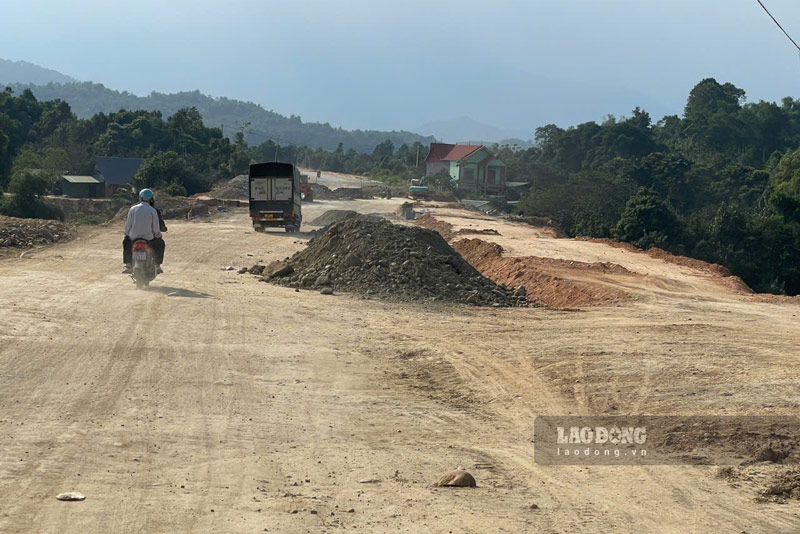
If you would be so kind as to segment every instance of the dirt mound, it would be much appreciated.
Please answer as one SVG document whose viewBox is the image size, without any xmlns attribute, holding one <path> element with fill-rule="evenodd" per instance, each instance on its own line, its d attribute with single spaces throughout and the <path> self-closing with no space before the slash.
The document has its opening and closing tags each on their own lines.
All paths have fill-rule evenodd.
<svg viewBox="0 0 800 534">
<path fill-rule="evenodd" d="M 589 263 L 537 257 L 502 257 L 503 248 L 498 245 L 477 239 L 463 239 L 453 243 L 453 248 L 486 277 L 510 287 L 525 287 L 528 298 L 552 307 L 571 307 L 608 305 L 627 298 L 627 294 L 610 286 L 580 281 L 567 276 L 572 271 L 577 275 L 581 271 L 594 271 L 619 274 L 631 274 L 619 265 L 607 263 Z"/>
<path fill-rule="evenodd" d="M 365 189 L 357 188 L 336 188 L 331 193 L 333 199 L 340 200 L 374 199 L 374 195 Z"/>
<path fill-rule="evenodd" d="M 115 198 L 107 199 L 85 198 L 47 197 L 44 200 L 45 204 L 57 207 L 63 212 L 66 220 L 83 224 L 101 224 L 106 222 L 112 218 L 126 202 Z"/>
<path fill-rule="evenodd" d="M 765 498 L 780 499 L 786 499 L 791 498 L 796 499 L 800 499 L 800 469 L 788 469 L 775 475 L 762 491 L 761 496 Z"/>
<path fill-rule="evenodd" d="M 475 232 L 468 229 L 454 231 L 453 226 L 430 215 L 425 215 L 416 220 L 420 225 L 436 231 L 451 243 L 453 247 L 467 261 L 485 276 L 509 287 L 524 287 L 529 299 L 554 307 L 568 307 L 610 305 L 628 297 L 626 293 L 611 287 L 572 279 L 566 275 L 573 271 L 577 276 L 583 271 L 593 271 L 614 274 L 633 274 L 622 266 L 606 262 L 590 263 L 535 257 L 518 257 L 514 258 L 502 257 L 503 249 L 499 245 L 476 239 L 463 239 L 455 241 L 459 235 Z M 482 233 L 495 234 L 496 231 L 490 230 Z"/>
<path fill-rule="evenodd" d="M 0 216 L 0 247 L 28 247 L 44 245 L 68 240 L 72 237 L 69 227 L 57 221 L 38 219 L 24 219 L 12 217 Z"/>
<path fill-rule="evenodd" d="M 451 224 L 437 219 L 431 215 L 425 214 L 417 219 L 417 224 L 426 228 L 436 231 L 445 239 L 449 241 L 454 238 L 456 234 Z"/>
<path fill-rule="evenodd" d="M 488 228 L 483 229 L 479 229 L 461 228 L 454 233 L 457 235 L 473 234 L 484 235 L 501 235 L 496 229 Z"/>
<path fill-rule="evenodd" d="M 237 175 L 237 176 L 230 180 L 214 187 L 214 189 L 209 193 L 212 198 L 236 200 L 249 200 L 249 185 L 248 174 Z"/>
<path fill-rule="evenodd" d="M 512 306 L 527 304 L 523 292 L 514 292 L 484 277 L 460 256 L 435 232 L 415 227 L 398 226 L 387 221 L 361 217 L 354 217 L 332 226 L 323 234 L 309 241 L 307 248 L 296 254 L 283 265 L 270 266 L 263 279 L 292 287 L 325 288 L 400 301 L 436 301 L 482 305 Z"/>
<path fill-rule="evenodd" d="M 324 185 L 320 184 L 313 183 L 310 185 L 312 192 L 313 196 L 315 200 L 327 200 L 332 199 L 332 193 L 331 189 Z"/>
<path fill-rule="evenodd" d="M 350 218 L 358 216 L 357 212 L 349 210 L 328 210 L 307 224 L 314 226 L 325 226 L 345 221 Z"/>
<path fill-rule="evenodd" d="M 313 195 L 316 200 L 345 200 L 368 199 L 374 198 L 374 194 L 365 189 L 359 188 L 339 188 L 332 190 L 326 186 L 321 184 L 311 184 L 311 187 Z"/>
</svg>

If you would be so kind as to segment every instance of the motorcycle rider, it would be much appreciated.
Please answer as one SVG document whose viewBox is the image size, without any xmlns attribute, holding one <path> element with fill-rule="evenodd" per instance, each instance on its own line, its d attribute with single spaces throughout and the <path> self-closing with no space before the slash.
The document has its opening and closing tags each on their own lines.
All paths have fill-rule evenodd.
<svg viewBox="0 0 800 534">
<path fill-rule="evenodd" d="M 164 273 L 161 267 L 164 258 L 165 244 L 160 231 L 166 231 L 160 212 L 154 208 L 154 193 L 149 189 L 142 189 L 139 193 L 140 202 L 129 209 L 125 229 L 125 237 L 123 241 L 123 259 L 125 266 L 123 273 L 128 274 L 132 272 L 132 258 L 131 251 L 133 242 L 139 239 L 144 239 L 148 242 L 155 255 L 154 259 L 157 265 L 156 274 Z"/>
</svg>

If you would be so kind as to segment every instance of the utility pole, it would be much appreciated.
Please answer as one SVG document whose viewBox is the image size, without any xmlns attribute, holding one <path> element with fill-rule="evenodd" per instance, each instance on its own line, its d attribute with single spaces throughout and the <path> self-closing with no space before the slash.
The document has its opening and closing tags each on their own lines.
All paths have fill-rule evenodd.
<svg viewBox="0 0 800 534">
<path fill-rule="evenodd" d="M 416 158 L 416 162 L 415 167 L 418 168 L 419 166 L 419 156 L 421 145 L 418 144 L 417 147 Z"/>
</svg>

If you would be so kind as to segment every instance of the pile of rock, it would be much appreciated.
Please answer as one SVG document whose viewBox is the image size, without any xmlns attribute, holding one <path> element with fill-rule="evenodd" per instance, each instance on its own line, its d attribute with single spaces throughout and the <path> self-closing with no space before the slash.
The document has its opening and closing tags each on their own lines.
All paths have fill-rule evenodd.
<svg viewBox="0 0 800 534">
<path fill-rule="evenodd" d="M 235 200 L 248 200 L 249 196 L 249 179 L 247 174 L 241 174 L 226 182 L 219 184 L 211 191 L 210 196 L 213 198 Z"/>
<path fill-rule="evenodd" d="M 0 246 L 7 247 L 29 247 L 49 244 L 70 239 L 71 235 L 69 228 L 58 221 L 38 219 L 28 219 L 0 216 Z"/>
<path fill-rule="evenodd" d="M 350 210 L 328 210 L 307 224 L 313 226 L 326 226 L 342 222 L 350 218 L 359 216 L 357 212 Z"/>
<path fill-rule="evenodd" d="M 363 188 L 354 188 L 342 187 L 332 190 L 325 185 L 312 183 L 311 186 L 312 192 L 315 200 L 345 200 L 368 199 L 374 198 L 373 193 Z"/>
<path fill-rule="evenodd" d="M 516 306 L 527 305 L 524 288 L 514 291 L 484 277 L 447 244 L 438 233 L 423 228 L 394 225 L 388 221 L 358 216 L 349 218 L 329 227 L 327 231 L 311 240 L 305 249 L 284 262 L 277 262 L 264 269 L 261 280 L 297 288 L 317 289 L 323 292 L 342 291 L 398 301 L 436 301 L 477 305 Z"/>
</svg>

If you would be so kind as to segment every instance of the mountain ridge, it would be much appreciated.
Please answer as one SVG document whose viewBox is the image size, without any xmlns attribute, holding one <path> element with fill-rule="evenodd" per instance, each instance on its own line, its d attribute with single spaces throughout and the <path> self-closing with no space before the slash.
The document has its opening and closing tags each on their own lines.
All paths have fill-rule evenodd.
<svg viewBox="0 0 800 534">
<path fill-rule="evenodd" d="M 11 87 L 16 94 L 29 88 L 38 100 L 64 100 L 79 118 L 88 118 L 97 113 L 111 113 L 122 109 L 134 111 L 138 110 L 159 111 L 166 117 L 185 107 L 196 107 L 202 115 L 206 126 L 217 127 L 224 125 L 223 131 L 231 138 L 240 130 L 249 144 L 259 144 L 270 139 L 279 144 L 290 144 L 336 150 L 340 142 L 345 150 L 351 149 L 361 152 L 372 152 L 375 146 L 389 139 L 396 147 L 418 141 L 426 145 L 436 140 L 433 136 L 425 136 L 403 130 L 348 130 L 319 122 L 303 122 L 299 115 L 284 116 L 255 103 L 222 97 L 213 97 L 196 90 L 168 94 L 154 91 L 146 96 L 139 96 L 129 92 L 110 89 L 100 83 L 79 81 L 62 73 L 27 62 L 0 59 L 0 84 Z"/>
<path fill-rule="evenodd" d="M 78 80 L 53 69 L 46 68 L 26 61 L 16 61 L 0 58 L 0 81 L 2 84 L 25 83 L 41 84 L 54 83 L 73 83 L 78 82 Z"/>
</svg>

